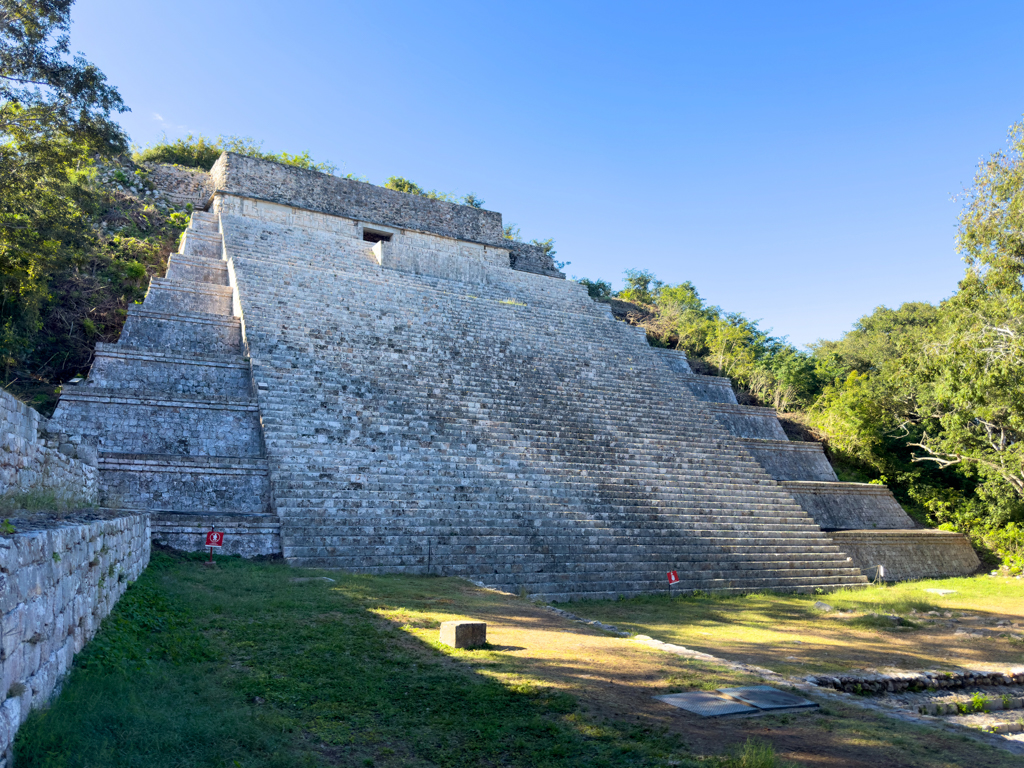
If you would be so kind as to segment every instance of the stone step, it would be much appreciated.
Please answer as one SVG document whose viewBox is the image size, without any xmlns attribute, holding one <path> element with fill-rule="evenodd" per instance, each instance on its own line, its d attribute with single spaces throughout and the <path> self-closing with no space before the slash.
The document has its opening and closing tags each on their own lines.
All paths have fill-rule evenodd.
<svg viewBox="0 0 1024 768">
<path fill-rule="evenodd" d="M 249 399 L 251 395 L 251 376 L 248 360 L 237 355 L 184 354 L 167 350 L 155 350 L 99 343 L 96 348 L 96 357 L 89 374 L 88 385 L 107 389 L 124 391 L 144 395 L 160 393 L 218 398 Z"/>
<path fill-rule="evenodd" d="M 228 286 L 218 286 L 205 283 L 198 283 L 170 280 L 163 278 L 153 278 L 144 301 L 144 306 L 151 311 L 160 311 L 178 314 L 188 314 L 195 313 L 230 316 L 232 312 L 232 289 Z"/>
<path fill-rule="evenodd" d="M 219 233 L 188 228 L 185 232 L 178 251 L 186 255 L 192 255 L 210 258 L 223 258 L 223 241 Z"/>
<path fill-rule="evenodd" d="M 51 429 L 83 436 L 83 441 L 104 452 L 147 454 L 245 456 L 257 457 L 263 454 L 258 408 L 253 401 L 159 395 L 145 396 L 91 387 L 79 387 L 64 391 L 51 423 Z"/>
<path fill-rule="evenodd" d="M 241 349 L 241 318 L 197 313 L 186 313 L 154 311 L 143 305 L 130 305 L 125 325 L 122 331 L 118 346 L 122 348 L 134 347 L 151 350 L 162 349 L 193 352 L 199 354 L 239 354 Z"/>
<path fill-rule="evenodd" d="M 230 457 L 194 457 L 148 454 L 117 454 L 105 452 L 99 454 L 100 485 L 106 506 L 121 506 L 125 508 L 215 514 L 268 514 L 269 478 L 265 459 Z"/>
<path fill-rule="evenodd" d="M 168 261 L 167 279 L 183 282 L 197 282 L 225 286 L 229 286 L 229 274 L 226 262 L 204 257 L 188 256 L 181 254 L 171 254 Z"/>
</svg>

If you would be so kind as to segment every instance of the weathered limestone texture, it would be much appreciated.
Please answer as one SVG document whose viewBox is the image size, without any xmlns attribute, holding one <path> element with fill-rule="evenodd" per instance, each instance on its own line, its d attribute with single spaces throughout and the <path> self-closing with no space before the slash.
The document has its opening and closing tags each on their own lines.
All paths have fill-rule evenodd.
<svg viewBox="0 0 1024 768">
<path fill-rule="evenodd" d="M 190 204 L 197 208 L 205 206 L 213 192 L 214 186 L 210 174 L 199 170 L 169 165 L 147 163 L 142 166 L 149 172 L 149 179 L 158 191 L 157 193 L 168 202 L 178 207 L 183 207 Z"/>
<path fill-rule="evenodd" d="M 199 548 L 208 525 L 223 529 L 242 555 L 281 553 L 291 564 L 372 573 L 397 572 L 463 575 L 496 587 L 555 600 L 660 592 L 666 570 L 679 571 L 682 590 L 828 589 L 867 581 L 772 472 L 805 481 L 830 479 L 815 448 L 789 448 L 774 410 L 737 405 L 727 379 L 693 375 L 683 355 L 650 347 L 644 331 L 615 321 L 606 305 L 592 302 L 583 286 L 564 280 L 544 251 L 503 239 L 501 215 L 226 153 L 210 172 L 214 191 L 209 212 L 196 213 L 165 278 L 153 280 L 143 308 L 132 311 L 118 346 L 101 346 L 89 384 L 67 391 L 50 427 L 98 451 L 103 491 L 121 506 L 152 512 L 154 539 L 181 548 Z M 767 470 L 751 454 L 776 448 Z"/>
<path fill-rule="evenodd" d="M 847 553 L 858 567 L 871 578 L 876 577 L 878 564 L 884 566 L 884 580 L 893 581 L 970 575 L 979 569 L 980 562 L 967 538 L 961 534 L 935 530 L 918 529 L 914 530 L 857 530 L 835 531 L 828 534 L 841 550 Z"/>
<path fill-rule="evenodd" d="M 39 531 L 0 536 L 0 616 L 2 620 L 0 672 L 0 768 L 8 766 L 15 733 L 33 708 L 46 705 L 70 668 L 74 656 L 91 639 L 127 587 L 144 569 L 150 558 L 150 535 L 147 515 L 140 514 L 85 524 L 69 525 Z"/>
<path fill-rule="evenodd" d="M 677 350 L 672 350 L 665 348 L 653 348 L 661 357 L 669 369 L 685 376 L 692 376 L 694 375 L 690 367 L 685 353 Z"/>
<path fill-rule="evenodd" d="M 70 444 L 48 443 L 40 437 L 40 432 L 47 430 L 48 420 L 6 392 L 0 389 L 0 496 L 35 490 L 55 493 L 58 498 L 85 503 L 95 502 L 97 497 L 98 473 L 94 454 L 85 457 L 92 464 L 73 458 L 79 454 Z"/>
<path fill-rule="evenodd" d="M 732 435 L 739 438 L 752 438 L 766 440 L 779 440 L 784 441 L 788 439 L 773 409 L 713 401 L 704 401 L 708 411 L 714 414 L 720 424 Z"/>
<path fill-rule="evenodd" d="M 756 460 L 775 479 L 781 481 L 810 480 L 825 483 L 837 483 L 838 479 L 822 448 L 821 444 L 812 442 L 800 442 L 784 440 L 767 440 L 743 437 L 740 441 Z M 817 509 L 811 509 L 804 502 L 803 497 L 797 497 L 798 502 L 809 512 L 822 527 L 827 527 L 817 513 Z M 794 486 L 787 486 L 795 495 Z M 886 490 L 882 486 L 872 486 Z M 803 486 L 795 486 L 797 490 Z"/>
<path fill-rule="evenodd" d="M 186 550 L 202 549 L 207 531 L 214 526 L 225 533 L 223 552 L 248 556 L 276 554 L 281 550 L 278 519 L 269 510 L 270 483 L 257 401 L 253 398 L 251 365 L 242 352 L 242 321 L 235 314 L 235 301 L 216 216 L 196 212 L 178 252 L 170 257 L 167 279 L 153 279 L 143 306 L 131 308 L 119 344 L 97 344 L 95 360 L 87 384 L 66 388 L 49 429 L 60 440 L 96 455 L 104 505 L 152 512 L 151 533 L 158 543 Z"/>
<path fill-rule="evenodd" d="M 963 575 L 977 569 L 978 561 L 967 538 L 960 534 L 920 530 L 884 485 L 839 482 L 819 443 L 789 441 L 773 409 L 738 405 L 728 379 L 688 374 L 678 368 L 674 368 L 696 398 L 706 403 L 708 409 L 772 478 L 777 481 L 814 520 L 832 539 L 856 566 L 870 575 L 877 573 L 877 564 L 885 565 L 886 579 L 897 580 Z"/>
<path fill-rule="evenodd" d="M 367 224 L 439 235 L 461 241 L 497 246 L 506 252 L 505 266 L 521 271 L 563 278 L 550 257 L 540 247 L 509 241 L 503 237 L 502 218 L 499 213 L 395 191 L 363 182 L 346 179 L 225 152 L 210 171 L 216 193 L 257 201 L 276 203 L 309 212 L 325 213 Z"/>
<path fill-rule="evenodd" d="M 641 331 L 617 322 L 577 284 L 515 269 L 470 227 L 421 217 L 416 226 L 355 210 L 344 201 L 253 194 L 251 185 L 221 185 L 213 202 L 252 370 L 268 459 L 273 508 L 280 518 L 283 554 L 292 564 L 359 571 L 460 574 L 506 589 L 561 599 L 643 593 L 662 588 L 665 570 L 679 570 L 686 589 L 814 588 L 863 583 L 863 577 L 671 372 L 686 362 L 652 350 Z"/>
<path fill-rule="evenodd" d="M 810 482 L 801 480 L 782 483 L 823 529 L 913 529 L 918 527 L 897 502 L 888 488 L 882 485 L 860 483 Z"/>
</svg>

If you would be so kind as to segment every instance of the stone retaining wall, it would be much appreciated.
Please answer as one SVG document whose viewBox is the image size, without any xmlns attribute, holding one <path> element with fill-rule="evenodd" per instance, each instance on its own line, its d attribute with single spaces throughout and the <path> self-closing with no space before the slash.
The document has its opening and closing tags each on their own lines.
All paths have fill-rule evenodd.
<svg viewBox="0 0 1024 768">
<path fill-rule="evenodd" d="M 156 194 L 168 202 L 180 207 L 190 204 L 197 208 L 202 207 L 209 201 L 214 189 L 213 181 L 209 173 L 179 166 L 147 163 L 142 166 L 149 172 L 148 181 L 154 186 Z"/>
<path fill-rule="evenodd" d="M 10 766 L 10 751 L 16 731 L 32 709 L 47 704 L 70 667 L 74 656 L 94 636 L 103 618 L 107 616 L 127 587 L 145 569 L 150 557 L 150 533 L 148 515 L 134 515 L 82 524 L 70 524 L 46 530 L 0 536 L 0 615 L 2 619 L 0 662 L 0 768 Z"/>
<path fill-rule="evenodd" d="M 821 443 L 741 438 L 740 441 L 747 450 L 774 479 L 782 481 L 817 481 L 838 484 L 838 479 L 822 448 Z M 819 526 L 828 527 L 818 517 L 814 510 L 803 507 L 814 517 Z"/>
<path fill-rule="evenodd" d="M 854 565 L 862 570 L 869 578 L 875 576 L 878 565 L 884 565 L 884 581 L 900 581 L 912 579 L 939 578 L 970 575 L 979 568 L 980 562 L 969 541 L 963 534 L 927 529 L 913 530 L 860 530 L 834 531 L 827 534 L 841 551 L 852 558 Z"/>
<path fill-rule="evenodd" d="M 902 508 L 886 486 L 870 483 L 813 482 L 794 478 L 793 480 L 783 479 L 783 485 L 803 508 L 812 516 L 820 527 L 827 530 L 916 529 L 916 525 Z"/>
<path fill-rule="evenodd" d="M 891 692 L 970 688 L 978 686 L 1003 686 L 1024 684 L 1024 668 L 1014 668 L 1003 672 L 983 671 L 946 672 L 931 671 L 888 674 L 882 673 L 845 673 L 838 675 L 817 675 L 806 677 L 807 682 L 820 687 L 825 687 L 852 693 L 882 693 Z"/>
<path fill-rule="evenodd" d="M 0 390 L 0 496 L 36 490 L 53 492 L 60 497 L 85 503 L 94 503 L 97 497 L 98 479 L 94 453 L 88 463 L 72 458 L 78 452 L 57 442 L 48 443 L 40 440 L 40 431 L 45 431 L 48 425 L 47 419 L 3 390 Z"/>
</svg>

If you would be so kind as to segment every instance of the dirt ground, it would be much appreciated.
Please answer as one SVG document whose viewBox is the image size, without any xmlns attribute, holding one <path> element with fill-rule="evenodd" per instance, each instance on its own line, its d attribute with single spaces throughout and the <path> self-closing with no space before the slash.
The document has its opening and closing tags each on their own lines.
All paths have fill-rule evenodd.
<svg viewBox="0 0 1024 768">
<path fill-rule="evenodd" d="M 722 667 L 681 658 L 558 616 L 548 609 L 520 599 L 478 589 L 451 579 L 433 580 L 428 594 L 387 592 L 386 604 L 370 608 L 425 642 L 436 643 L 440 620 L 469 619 L 487 621 L 489 650 L 451 651 L 452 657 L 507 684 L 531 684 L 555 687 L 577 696 L 586 711 L 597 718 L 623 720 L 680 734 L 697 754 L 717 754 L 752 737 L 770 741 L 780 756 L 807 766 L 847 766 L 854 768 L 910 766 L 1019 765 L 1020 758 L 959 735 L 906 723 L 841 702 L 824 694 L 815 698 L 823 705 L 817 710 L 751 717 L 704 719 L 653 699 L 657 695 L 689 690 L 762 683 L 761 679 Z M 899 645 L 899 654 L 913 656 L 909 647 Z"/>
</svg>

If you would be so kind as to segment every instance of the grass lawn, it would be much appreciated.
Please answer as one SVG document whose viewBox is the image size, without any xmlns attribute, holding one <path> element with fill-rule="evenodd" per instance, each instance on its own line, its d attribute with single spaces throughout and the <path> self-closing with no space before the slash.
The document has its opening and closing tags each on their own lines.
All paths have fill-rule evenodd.
<svg viewBox="0 0 1024 768">
<path fill-rule="evenodd" d="M 944 669 L 1024 666 L 1024 620 L 1024 579 L 984 576 L 911 582 L 840 591 L 821 596 L 758 594 L 725 597 L 704 595 L 674 598 L 653 596 L 618 601 L 588 601 L 574 604 L 573 611 L 582 616 L 598 619 L 635 634 L 645 634 L 734 661 L 757 664 L 783 674 L 795 675 L 865 668 Z M 913 625 L 896 628 L 886 616 L 897 614 Z M 955 631 L 983 629 L 988 636 L 981 638 Z M 813 607 L 816 601 L 823 601 L 835 609 L 828 613 Z M 952 590 L 956 594 L 938 595 L 926 589 Z M 929 611 L 939 612 L 940 616 L 928 616 Z"/>
<path fill-rule="evenodd" d="M 476 588 L 462 580 L 418 577 L 367 577 L 293 570 L 282 564 L 219 558 L 217 568 L 205 568 L 196 558 L 155 553 L 152 565 L 129 591 L 77 662 L 75 671 L 52 708 L 32 715 L 19 733 L 16 746 L 17 767 L 112 766 L 243 766 L 695 766 L 725 768 L 769 768 L 790 763 L 812 766 L 1012 766 L 1020 759 L 961 737 L 899 723 L 870 712 L 831 703 L 815 712 L 733 720 L 702 720 L 651 699 L 654 695 L 682 690 L 760 682 L 729 670 L 681 659 L 564 619 L 528 601 Z M 489 647 L 474 651 L 447 650 L 435 643 L 440 620 L 474 617 L 488 622 Z M 602 604 L 609 609 L 630 605 L 626 602 Z"/>
</svg>

